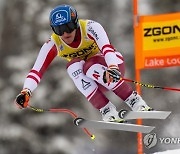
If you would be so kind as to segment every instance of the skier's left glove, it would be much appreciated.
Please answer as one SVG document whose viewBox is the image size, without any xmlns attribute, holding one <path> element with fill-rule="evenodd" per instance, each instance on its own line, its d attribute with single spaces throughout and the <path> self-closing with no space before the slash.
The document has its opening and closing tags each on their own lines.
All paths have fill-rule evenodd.
<svg viewBox="0 0 180 154">
<path fill-rule="evenodd" d="M 118 82 L 120 80 L 121 76 L 121 72 L 120 72 L 118 67 L 114 65 L 110 65 L 112 66 L 109 66 L 107 70 L 105 71 L 103 75 L 103 79 L 104 83 L 108 83 L 108 85 L 112 82 Z"/>
<path fill-rule="evenodd" d="M 28 106 L 28 103 L 32 94 L 30 90 L 28 89 L 23 89 L 20 94 L 17 95 L 15 101 L 15 103 L 20 109 L 25 108 Z"/>
</svg>

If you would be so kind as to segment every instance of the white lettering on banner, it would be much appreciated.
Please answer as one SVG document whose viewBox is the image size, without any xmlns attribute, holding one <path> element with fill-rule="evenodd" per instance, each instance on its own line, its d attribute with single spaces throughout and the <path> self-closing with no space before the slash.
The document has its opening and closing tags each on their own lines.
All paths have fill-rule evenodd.
<svg viewBox="0 0 180 154">
<path fill-rule="evenodd" d="M 146 58 L 145 62 L 145 66 L 148 67 L 159 66 L 163 66 L 164 64 L 164 60 L 162 59 L 152 58 L 154 59 L 147 60 Z"/>
<path fill-rule="evenodd" d="M 172 63 L 174 65 L 179 64 L 180 66 L 180 58 L 177 59 L 175 58 L 171 59 L 167 59 L 167 64 L 171 65 Z"/>
<path fill-rule="evenodd" d="M 158 58 L 149 58 L 145 59 L 145 68 L 158 67 L 174 66 L 180 66 L 180 57 L 170 58 L 165 57 L 167 58 L 161 57 L 163 58 L 156 57 Z"/>
</svg>

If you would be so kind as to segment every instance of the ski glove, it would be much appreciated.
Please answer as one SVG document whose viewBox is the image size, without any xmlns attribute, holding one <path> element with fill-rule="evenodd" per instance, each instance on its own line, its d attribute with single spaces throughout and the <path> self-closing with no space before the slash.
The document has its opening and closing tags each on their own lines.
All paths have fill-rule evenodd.
<svg viewBox="0 0 180 154">
<path fill-rule="evenodd" d="M 120 72 L 118 67 L 114 65 L 110 65 L 112 66 L 109 66 L 107 70 L 105 71 L 103 75 L 103 79 L 104 83 L 108 83 L 108 85 L 112 82 L 118 82 L 120 80 L 121 76 L 121 72 Z"/>
<path fill-rule="evenodd" d="M 25 108 L 28 106 L 28 103 L 32 94 L 30 90 L 28 89 L 23 89 L 20 94 L 17 95 L 15 101 L 16 104 L 20 109 Z"/>
</svg>

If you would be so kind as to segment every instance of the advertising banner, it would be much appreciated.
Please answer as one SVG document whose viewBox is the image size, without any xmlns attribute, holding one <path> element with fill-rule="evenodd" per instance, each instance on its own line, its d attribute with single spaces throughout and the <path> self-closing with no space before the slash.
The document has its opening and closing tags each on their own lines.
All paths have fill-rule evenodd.
<svg viewBox="0 0 180 154">
<path fill-rule="evenodd" d="M 174 66 L 180 66 L 180 13 L 172 13 L 170 14 L 155 15 L 149 16 L 140 16 L 138 25 L 135 27 L 135 31 L 136 37 L 135 35 L 136 49 L 135 57 L 136 61 L 136 68 L 138 69 L 151 68 L 158 68 Z"/>
</svg>

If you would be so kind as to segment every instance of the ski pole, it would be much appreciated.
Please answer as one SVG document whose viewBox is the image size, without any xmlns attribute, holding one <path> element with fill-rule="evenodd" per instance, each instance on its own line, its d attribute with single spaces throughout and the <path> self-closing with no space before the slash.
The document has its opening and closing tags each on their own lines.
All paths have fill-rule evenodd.
<svg viewBox="0 0 180 154">
<path fill-rule="evenodd" d="M 28 107 L 32 110 L 36 112 L 42 112 L 40 113 L 45 112 L 61 112 L 70 114 L 74 119 L 78 117 L 74 112 L 68 109 L 46 109 L 48 110 L 38 108 L 28 105 Z M 88 130 L 89 129 L 83 128 L 82 128 L 85 133 L 93 140 L 95 139 L 95 135 L 91 134 Z"/>
<path fill-rule="evenodd" d="M 149 88 L 153 88 L 167 90 L 176 91 L 180 92 L 180 89 L 178 88 L 165 87 L 157 86 L 149 84 L 145 84 L 140 82 L 125 78 L 120 78 L 120 80 L 122 80 L 134 83 L 135 84 L 139 85 L 143 87 Z"/>
</svg>

